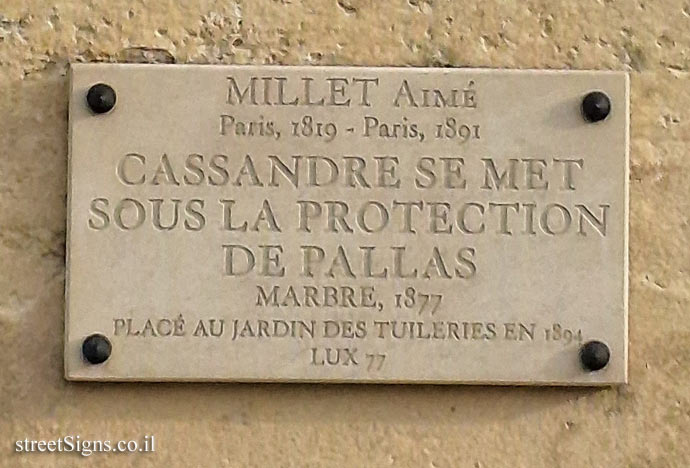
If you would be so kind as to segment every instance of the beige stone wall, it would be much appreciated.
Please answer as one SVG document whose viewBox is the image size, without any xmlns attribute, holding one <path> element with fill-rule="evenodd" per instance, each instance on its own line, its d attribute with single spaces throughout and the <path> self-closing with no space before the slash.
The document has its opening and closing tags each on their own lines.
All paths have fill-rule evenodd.
<svg viewBox="0 0 690 468">
<path fill-rule="evenodd" d="M 690 3 L 686 0 L 487 0 L 478 2 L 443 0 L 1 0 L 0 5 L 0 466 L 76 466 L 429 467 L 690 467 L 690 117 Z M 317 385 L 97 384 L 66 383 L 62 374 L 66 162 L 67 152 L 67 68 L 70 61 L 128 61 L 247 63 L 449 66 L 630 70 L 632 86 L 631 183 L 630 384 L 622 388 L 602 389 Z M 157 453 L 103 456 L 14 454 L 15 439 L 49 439 L 72 434 L 87 438 L 131 439 L 154 433 Z"/>
</svg>

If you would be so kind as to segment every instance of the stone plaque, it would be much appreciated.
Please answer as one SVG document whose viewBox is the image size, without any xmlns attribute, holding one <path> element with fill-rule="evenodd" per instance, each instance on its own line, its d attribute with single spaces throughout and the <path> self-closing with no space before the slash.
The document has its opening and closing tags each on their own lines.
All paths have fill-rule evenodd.
<svg viewBox="0 0 690 468">
<path fill-rule="evenodd" d="M 617 72 L 394 68 L 73 64 L 70 93 L 70 150 L 65 363 L 68 380 L 220 381 L 273 381 L 591 385 L 625 383 L 627 376 L 628 75 Z"/>
</svg>

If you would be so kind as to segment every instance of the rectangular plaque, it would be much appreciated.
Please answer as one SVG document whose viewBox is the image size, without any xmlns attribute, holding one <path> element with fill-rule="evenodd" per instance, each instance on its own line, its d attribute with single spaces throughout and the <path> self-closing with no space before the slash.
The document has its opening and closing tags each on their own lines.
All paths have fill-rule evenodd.
<svg viewBox="0 0 690 468">
<path fill-rule="evenodd" d="M 592 385 L 625 383 L 627 376 L 628 74 L 619 72 L 398 68 L 77 64 L 71 68 L 69 193 L 65 365 L 68 380 L 219 381 L 274 381 Z M 594 358 L 598 371 L 583 365 L 583 346 L 593 341 L 604 343 Z M 589 114 L 583 110 L 583 98 L 593 91 L 601 93 Z M 96 333 L 104 343 L 84 350 L 84 341 Z"/>
</svg>

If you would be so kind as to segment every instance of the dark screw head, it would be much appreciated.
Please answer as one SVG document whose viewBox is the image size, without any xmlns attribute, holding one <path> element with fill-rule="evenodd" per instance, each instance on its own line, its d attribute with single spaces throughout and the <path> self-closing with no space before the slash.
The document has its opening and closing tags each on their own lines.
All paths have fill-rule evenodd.
<svg viewBox="0 0 690 468">
<path fill-rule="evenodd" d="M 92 86 L 89 90 L 86 98 L 89 108 L 96 114 L 103 114 L 108 112 L 113 109 L 116 103 L 116 93 L 112 87 L 104 83 L 100 83 Z"/>
<path fill-rule="evenodd" d="M 603 369 L 608 364 L 610 357 L 610 352 L 607 345 L 599 341 L 591 341 L 586 343 L 581 347 L 580 354 L 581 362 L 584 368 L 590 371 L 597 371 Z"/>
<path fill-rule="evenodd" d="M 87 337 L 82 344 L 82 353 L 85 360 L 92 364 L 100 364 L 106 361 L 111 356 L 112 346 L 108 338 L 101 334 L 94 334 Z"/>
<path fill-rule="evenodd" d="M 590 122 L 596 122 L 604 120 L 610 114 L 611 108 L 611 103 L 609 98 L 605 93 L 598 91 L 594 91 L 587 94 L 582 101 L 582 113 L 585 119 Z"/>
</svg>

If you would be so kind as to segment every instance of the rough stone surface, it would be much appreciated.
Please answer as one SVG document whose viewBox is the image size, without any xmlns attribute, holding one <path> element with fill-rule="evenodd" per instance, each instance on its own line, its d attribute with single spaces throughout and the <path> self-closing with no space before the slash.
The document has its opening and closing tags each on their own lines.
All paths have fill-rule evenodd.
<svg viewBox="0 0 690 468">
<path fill-rule="evenodd" d="M 427 0 L 258 0 L 249 1 L 97 0 L 78 1 L 4 0 L 0 6 L 0 227 L 0 458 L 1 466 L 216 466 L 289 467 L 386 466 L 491 468 L 496 467 L 685 467 L 690 465 L 690 365 L 690 327 L 686 316 L 690 306 L 690 154 L 690 3 L 686 0 L 544 0 L 467 2 Z M 69 61 L 154 61 L 159 62 L 454 66 L 630 70 L 632 75 L 631 194 L 630 385 L 612 389 L 512 388 L 310 385 L 90 384 L 68 383 L 62 377 L 67 85 L 66 72 Z M 157 453 L 128 455 L 14 454 L 15 439 L 52 439 L 70 434 L 93 439 L 131 439 L 154 433 Z"/>
</svg>

